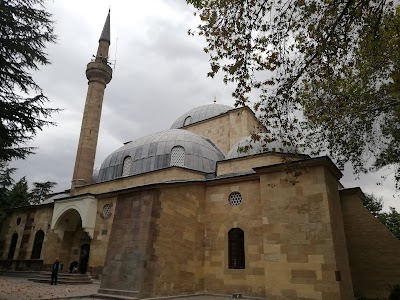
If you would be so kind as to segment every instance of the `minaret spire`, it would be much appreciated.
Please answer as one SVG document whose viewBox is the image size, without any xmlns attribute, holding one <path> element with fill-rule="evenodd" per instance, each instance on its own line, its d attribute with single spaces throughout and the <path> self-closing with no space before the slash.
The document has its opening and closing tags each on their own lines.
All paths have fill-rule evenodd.
<svg viewBox="0 0 400 300">
<path fill-rule="evenodd" d="M 105 87 L 112 80 L 112 69 L 108 63 L 110 40 L 110 10 L 109 10 L 99 41 L 97 52 L 95 59 L 87 65 L 86 74 L 88 81 L 88 88 L 81 128 L 81 130 L 72 182 L 71 191 L 72 196 L 76 193 L 76 187 L 89 184 L 91 183 L 95 158 L 100 122 Z"/>
<path fill-rule="evenodd" d="M 108 12 L 108 13 L 103 29 L 100 37 L 99 42 L 101 41 L 105 41 L 109 43 L 110 45 L 110 8 Z"/>
</svg>

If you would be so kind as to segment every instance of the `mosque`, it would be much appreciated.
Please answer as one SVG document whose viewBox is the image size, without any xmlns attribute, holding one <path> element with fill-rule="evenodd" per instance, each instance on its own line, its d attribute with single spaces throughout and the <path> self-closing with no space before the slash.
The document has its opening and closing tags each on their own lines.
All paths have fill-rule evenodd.
<svg viewBox="0 0 400 300">
<path fill-rule="evenodd" d="M 88 89 L 74 171 L 71 190 L 54 195 L 42 204 L 10 210 L 0 234 L 0 268 L 14 270 L 47 270 L 57 256 L 66 265 L 75 260 L 79 261 L 81 270 L 101 280 L 99 293 L 136 298 L 151 298 L 178 295 L 208 294 L 231 295 L 264 299 L 354 299 L 354 295 L 361 297 L 382 297 L 388 294 L 387 286 L 400 283 L 400 241 L 362 205 L 363 194 L 359 188 L 345 188 L 340 184 L 341 172 L 328 157 L 313 157 L 282 151 L 264 151 L 261 143 L 251 142 L 250 135 L 261 127 L 253 112 L 247 107 L 235 108 L 215 103 L 201 106 L 184 113 L 167 129 L 127 143 L 106 158 L 97 172 L 93 171 L 104 92 L 113 75 L 107 60 L 110 43 L 110 12 L 100 37 L 96 58 L 87 65 Z M 295 184 L 290 180 L 291 170 L 303 169 Z M 239 150 L 251 144 L 249 151 Z M 279 143 L 268 148 L 279 149 Z"/>
</svg>

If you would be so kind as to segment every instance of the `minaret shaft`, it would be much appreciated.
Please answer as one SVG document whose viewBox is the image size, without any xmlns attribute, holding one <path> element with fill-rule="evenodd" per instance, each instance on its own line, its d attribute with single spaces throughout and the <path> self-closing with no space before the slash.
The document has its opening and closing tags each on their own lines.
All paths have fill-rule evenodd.
<svg viewBox="0 0 400 300">
<path fill-rule="evenodd" d="M 91 62 L 87 65 L 86 74 L 88 81 L 88 88 L 82 123 L 74 170 L 72 182 L 71 193 L 73 196 L 75 193 L 75 188 L 83 185 L 90 184 L 92 180 L 95 157 L 101 116 L 104 93 L 106 86 L 110 81 L 112 77 L 112 70 L 108 63 L 108 55 L 110 42 L 109 39 L 109 21 L 110 15 L 109 13 L 100 40 L 95 60 Z"/>
</svg>

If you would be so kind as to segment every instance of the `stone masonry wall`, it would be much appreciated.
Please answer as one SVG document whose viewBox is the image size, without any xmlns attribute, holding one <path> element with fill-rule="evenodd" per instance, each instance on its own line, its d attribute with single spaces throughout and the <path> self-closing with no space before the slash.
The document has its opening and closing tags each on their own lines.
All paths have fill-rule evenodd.
<svg viewBox="0 0 400 300">
<path fill-rule="evenodd" d="M 213 118 L 209 120 L 195 124 L 187 126 L 184 129 L 196 134 L 208 137 L 214 142 L 225 155 L 229 152 L 233 145 L 240 141 L 243 137 L 249 136 L 252 132 L 258 128 L 259 124 L 253 113 L 247 108 L 244 108 L 235 110 L 218 117 Z"/>
<path fill-rule="evenodd" d="M 11 238 L 14 233 L 18 233 L 18 239 L 14 257 L 14 259 L 25 260 L 30 260 L 35 237 L 35 235 L 39 230 L 43 230 L 45 235 L 40 258 L 43 262 L 44 270 L 53 263 L 55 258 L 59 256 L 59 251 L 60 241 L 57 235 L 50 230 L 50 226 L 53 210 L 53 206 L 41 206 L 30 209 L 17 209 L 13 211 L 9 217 L 8 228 L 3 226 L 2 233 L 2 237 L 4 241 L 3 253 L 1 257 L 3 259 L 7 259 Z M 17 221 L 20 217 L 22 219 L 18 225 Z"/>
<path fill-rule="evenodd" d="M 158 216 L 153 217 L 156 223 L 158 230 L 158 234 L 154 240 L 153 248 L 154 254 L 148 264 L 145 282 L 142 292 L 143 297 L 152 297 L 195 293 L 203 290 L 202 270 L 203 264 L 203 259 L 202 238 L 204 231 L 199 222 L 199 214 L 204 197 L 204 187 L 202 184 L 196 185 L 186 185 L 180 186 L 177 185 L 171 188 L 167 188 L 160 190 L 160 203 L 161 207 Z"/>
<path fill-rule="evenodd" d="M 339 251 L 335 248 L 334 243 L 341 240 L 339 215 L 329 210 L 338 208 L 334 202 L 339 200 L 331 190 L 337 185 L 336 179 L 326 175 L 323 165 L 310 168 L 298 178 L 298 182 L 294 185 L 288 180 L 288 176 L 285 172 L 271 171 L 270 167 L 259 171 L 260 175 L 261 200 L 262 206 L 263 242 L 266 294 L 267 299 L 353 299 L 352 294 L 350 275 L 346 263 L 345 250 Z M 337 271 L 340 271 L 341 281 L 339 280 Z M 337 233 L 333 226 L 339 226 Z M 348 289 L 348 293 L 343 293 L 344 288 Z"/>
<path fill-rule="evenodd" d="M 231 182 L 217 182 L 208 184 L 204 204 L 204 209 L 201 215 L 201 222 L 204 223 L 204 239 L 203 243 L 204 257 L 204 288 L 206 292 L 224 294 L 241 293 L 246 296 L 265 297 L 265 271 L 263 264 L 261 201 L 260 197 L 258 180 L 251 181 Z M 233 228 L 239 228 L 244 231 L 245 259 L 245 269 L 229 269 L 228 262 L 228 232 Z M 239 192 L 242 197 L 242 203 L 237 206 L 232 206 L 229 202 L 229 197 L 232 192 Z"/>
<path fill-rule="evenodd" d="M 389 292 L 388 285 L 400 284 L 400 241 L 376 218 L 364 207 L 361 200 L 363 196 L 359 189 L 349 189 L 340 191 L 343 217 L 349 255 L 350 264 L 352 275 L 355 294 L 359 296 L 371 298 L 378 297 L 387 298 Z"/>
<path fill-rule="evenodd" d="M 112 197 L 99 198 L 98 201 L 96 220 L 94 232 L 94 237 L 91 243 L 90 253 L 89 260 L 89 272 L 97 278 L 101 278 L 106 257 L 107 249 L 108 244 L 112 228 L 117 200 L 117 197 L 114 196 Z M 103 209 L 105 205 L 111 205 L 111 210 L 110 215 L 106 217 L 103 216 Z"/>
<path fill-rule="evenodd" d="M 153 205 L 159 208 L 158 199 L 158 191 L 154 190 L 147 191 L 133 192 L 118 195 L 113 223 L 109 240 L 101 284 L 100 291 L 110 289 L 122 295 L 133 296 L 137 296 L 142 287 L 145 277 L 145 272 L 148 267 L 148 262 L 153 255 L 152 250 L 149 246 L 153 244 L 152 238 L 158 235 L 157 230 L 153 224 L 152 216 L 158 213 L 153 211 Z"/>
</svg>

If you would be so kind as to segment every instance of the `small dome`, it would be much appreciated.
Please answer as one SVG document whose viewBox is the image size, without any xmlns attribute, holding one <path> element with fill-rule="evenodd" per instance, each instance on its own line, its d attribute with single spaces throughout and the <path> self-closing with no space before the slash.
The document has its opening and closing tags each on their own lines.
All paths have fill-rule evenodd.
<svg viewBox="0 0 400 300">
<path fill-rule="evenodd" d="M 234 108 L 226 105 L 213 103 L 215 104 L 210 104 L 197 107 L 189 111 L 181 116 L 172 124 L 171 129 L 175 129 L 179 128 L 208 119 L 224 113 Z"/>
<path fill-rule="evenodd" d="M 293 147 L 284 146 L 282 143 L 276 141 L 268 143 L 267 145 L 264 145 L 263 139 L 261 135 L 261 141 L 253 141 L 250 136 L 244 138 L 233 146 L 230 150 L 226 156 L 226 159 L 229 159 L 253 155 L 265 152 L 275 152 L 292 153 L 296 153 L 296 149 Z M 242 149 L 247 146 L 252 146 L 246 151 L 239 151 L 239 149 Z"/>
<path fill-rule="evenodd" d="M 152 134 L 128 143 L 123 146 L 108 156 L 101 165 L 96 181 L 99 182 L 107 181 L 124 176 L 135 175 L 164 168 L 171 166 L 179 166 L 194 170 L 208 173 L 215 172 L 216 162 L 224 159 L 224 155 L 211 140 L 182 129 L 172 129 Z"/>
</svg>

